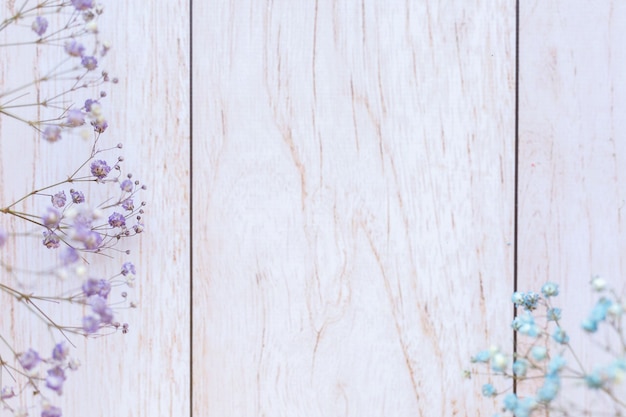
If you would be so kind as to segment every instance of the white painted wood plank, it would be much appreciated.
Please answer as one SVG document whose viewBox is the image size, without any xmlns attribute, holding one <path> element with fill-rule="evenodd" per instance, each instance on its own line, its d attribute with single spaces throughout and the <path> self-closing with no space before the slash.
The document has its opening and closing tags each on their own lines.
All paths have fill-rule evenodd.
<svg viewBox="0 0 626 417">
<path fill-rule="evenodd" d="M 626 120 L 623 116 L 626 110 L 626 53 L 622 45 L 625 35 L 626 4 L 618 1 L 595 2 L 577 1 L 521 2 L 520 35 L 520 209 L 519 290 L 538 290 L 545 281 L 552 280 L 560 284 L 562 290 L 557 302 L 563 310 L 563 326 L 571 331 L 571 346 L 580 354 L 588 373 L 592 370 L 591 364 L 601 364 L 603 356 L 590 338 L 580 330 L 580 323 L 587 317 L 596 299 L 588 286 L 592 276 L 601 275 L 623 293 L 626 271 L 626 231 L 622 220 L 626 198 L 626 142 L 623 137 L 626 132 Z M 583 399 L 583 407 L 601 408 L 607 397 L 589 396 L 568 389 L 569 396 Z M 620 390 L 622 398 L 626 398 L 626 392 Z"/>
<path fill-rule="evenodd" d="M 64 395 L 54 401 L 62 407 L 64 416 L 82 415 L 99 416 L 182 416 L 190 414 L 190 324 L 190 240 L 189 207 L 190 203 L 189 16 L 189 2 L 160 0 L 135 5 L 124 2 L 105 2 L 105 11 L 100 24 L 101 35 L 114 46 L 102 65 L 121 82 L 108 90 L 108 96 L 103 102 L 110 126 L 102 138 L 103 146 L 124 142 L 124 166 L 149 187 L 142 197 L 146 202 L 145 235 L 130 246 L 137 269 L 137 288 L 129 293 L 139 304 L 136 310 L 119 312 L 130 325 L 130 332 L 93 340 L 73 339 L 77 346 L 71 353 L 83 363 L 80 371 L 70 374 L 65 384 Z M 0 144 L 2 205 L 33 187 L 57 178 L 64 179 L 83 157 L 87 144 L 70 145 L 68 138 L 55 146 L 42 142 L 39 135 L 21 130 L 2 119 Z M 19 312 L 19 306 L 2 294 L 0 324 L 22 347 L 39 342 L 49 345 L 57 336 L 52 337 L 25 314 Z M 6 74 L 22 71 L 26 79 L 51 63 L 2 50 L 2 81 L 7 82 Z M 2 260 L 13 263 L 26 260 L 29 267 L 40 268 L 46 264 L 44 259 L 33 259 L 33 249 L 25 246 L 3 249 Z M 119 269 L 121 257 L 109 263 L 105 270 L 109 272 Z M 76 319 L 67 312 L 60 312 L 64 320 Z M 11 7 L 11 1 L 1 7 Z"/>
<path fill-rule="evenodd" d="M 464 382 L 461 375 L 471 355 L 495 339 L 508 348 L 512 278 L 514 122 L 514 4 L 510 2 L 385 2 L 312 2 L 209 1 L 193 3 L 194 81 L 193 171 L 194 179 L 193 415 L 228 416 L 375 416 L 480 415 L 495 406 L 479 398 L 480 381 Z"/>
</svg>

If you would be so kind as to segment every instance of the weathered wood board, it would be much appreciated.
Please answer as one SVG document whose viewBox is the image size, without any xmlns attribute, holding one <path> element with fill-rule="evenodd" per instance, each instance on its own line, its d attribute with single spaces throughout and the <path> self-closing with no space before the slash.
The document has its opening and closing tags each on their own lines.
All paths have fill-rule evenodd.
<svg viewBox="0 0 626 417">
<path fill-rule="evenodd" d="M 601 276 L 623 295 L 626 288 L 624 277 L 626 273 L 626 231 L 623 220 L 626 197 L 626 117 L 626 50 L 622 47 L 626 33 L 626 4 L 618 1 L 594 2 L 576 1 L 520 2 L 520 91 L 519 122 L 520 126 L 519 239 L 518 289 L 538 291 L 548 279 L 560 284 L 561 293 L 555 302 L 563 311 L 563 325 L 570 333 L 571 345 L 580 357 L 587 373 L 595 366 L 608 364 L 597 345 L 605 341 L 601 335 L 591 338 L 581 330 L 581 323 L 589 314 L 597 298 L 589 284 L 593 276 Z M 607 397 L 575 392 L 581 407 L 594 410 L 593 415 L 606 406 Z M 570 355 L 571 366 L 577 367 Z M 621 397 L 626 398 L 626 392 L 621 390 Z"/>
<path fill-rule="evenodd" d="M 480 381 L 465 383 L 461 376 L 471 354 L 493 339 L 511 347 L 509 294 L 512 290 L 514 172 L 515 12 L 513 2 L 348 2 L 206 2 L 193 4 L 193 220 L 194 228 L 193 261 L 193 415 L 284 416 L 379 416 L 480 415 L 485 403 L 479 396 Z"/>
</svg>

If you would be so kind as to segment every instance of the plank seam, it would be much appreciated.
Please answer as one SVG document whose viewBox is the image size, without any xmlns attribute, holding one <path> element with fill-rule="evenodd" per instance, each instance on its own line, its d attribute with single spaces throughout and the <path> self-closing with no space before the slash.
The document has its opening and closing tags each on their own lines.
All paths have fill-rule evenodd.
<svg viewBox="0 0 626 417">
<path fill-rule="evenodd" d="M 515 19 L 515 82 L 514 129 L 514 200 L 514 230 L 513 277 L 513 287 L 514 291 L 518 291 L 518 247 L 519 193 L 519 80 L 520 58 L 519 54 L 520 34 L 520 1 L 516 0 Z M 513 358 L 517 353 L 517 333 L 513 330 Z M 517 384 L 515 379 L 513 379 L 513 392 L 517 394 Z M 513 318 L 516 318 L 516 308 L 513 304 Z"/>
</svg>

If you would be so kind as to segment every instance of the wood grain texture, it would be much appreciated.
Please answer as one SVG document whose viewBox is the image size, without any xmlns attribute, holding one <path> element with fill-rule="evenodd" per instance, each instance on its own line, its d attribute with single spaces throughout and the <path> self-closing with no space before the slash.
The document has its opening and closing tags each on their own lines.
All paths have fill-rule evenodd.
<svg viewBox="0 0 626 417">
<path fill-rule="evenodd" d="M 520 161 L 519 221 L 520 239 L 519 290 L 538 289 L 547 279 L 560 283 L 562 294 L 557 301 L 563 310 L 564 326 L 571 331 L 572 346 L 580 353 L 586 366 L 591 370 L 590 363 L 602 362 L 602 357 L 589 338 L 580 331 L 580 324 L 595 302 L 588 283 L 593 275 L 601 275 L 623 293 L 626 273 L 626 230 L 623 219 L 626 200 L 626 140 L 626 120 L 623 116 L 626 110 L 626 53 L 624 48 L 626 5 L 618 0 L 595 3 L 583 1 L 521 2 L 520 29 Z M 577 394 L 584 402 L 583 406 L 596 407 L 607 398 Z"/>
<path fill-rule="evenodd" d="M 495 410 L 479 396 L 480 381 L 464 382 L 461 376 L 470 356 L 494 339 L 511 346 L 509 297 L 512 287 L 514 120 L 514 50 L 515 12 L 513 2 L 353 2 L 210 1 L 193 3 L 194 83 L 193 140 L 194 210 L 193 281 L 193 411 L 196 416 L 393 416 L 478 415 Z"/>
<path fill-rule="evenodd" d="M 102 138 L 102 147 L 124 143 L 124 150 L 113 152 L 113 158 L 124 154 L 124 167 L 149 187 L 142 197 L 146 202 L 145 235 L 130 246 L 137 269 L 137 288 L 130 293 L 140 306 L 136 310 L 119 312 L 130 323 L 130 332 L 124 336 L 120 332 L 105 338 L 85 340 L 72 338 L 77 347 L 70 353 L 80 359 L 82 366 L 79 371 L 68 376 L 63 395 L 54 401 L 63 408 L 63 416 L 184 416 L 190 414 L 190 323 L 190 224 L 189 219 L 190 189 L 189 28 L 190 12 L 187 1 L 159 0 L 136 6 L 123 2 L 106 2 L 100 25 L 101 36 L 112 43 L 113 48 L 102 65 L 114 77 L 120 77 L 119 85 L 107 89 L 109 95 L 103 101 L 110 126 Z M 29 137 L 19 133 L 16 127 L 2 119 L 0 148 L 2 205 L 36 186 L 67 176 L 85 156 L 86 144 L 75 138 L 51 146 L 33 132 Z M 51 336 L 3 295 L 0 301 L 2 333 L 8 332 L 22 348 L 41 341 L 46 347 L 59 336 Z M 22 71 L 26 80 L 51 64 L 36 57 L 27 57 L 2 49 L 2 82 L 7 82 L 7 74 Z M 3 247 L 2 260 L 11 264 L 21 262 L 34 268 L 46 265 L 42 259 L 32 259 L 33 247 Z M 129 258 L 121 257 L 107 266 L 108 273 L 119 270 L 120 262 Z M 76 320 L 66 312 L 60 312 L 61 320 Z M 40 250 L 40 237 L 34 240 Z M 1 7 L 11 7 L 11 1 Z M 86 99 L 79 94 L 77 101 Z"/>
</svg>

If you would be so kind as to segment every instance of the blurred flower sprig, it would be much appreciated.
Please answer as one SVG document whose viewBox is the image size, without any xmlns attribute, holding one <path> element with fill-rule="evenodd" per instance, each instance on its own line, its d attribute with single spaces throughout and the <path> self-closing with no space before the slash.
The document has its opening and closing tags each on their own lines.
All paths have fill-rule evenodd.
<svg viewBox="0 0 626 417">
<path fill-rule="evenodd" d="M 582 415 L 606 415 L 623 416 L 626 412 L 626 399 L 624 393 L 626 374 L 626 333 L 624 329 L 626 302 L 624 296 L 608 286 L 604 278 L 594 277 L 590 284 L 594 292 L 598 294 L 597 301 L 580 325 L 583 334 L 590 338 L 588 344 L 597 346 L 601 354 L 600 363 L 590 365 L 580 359 L 574 347 L 580 347 L 583 342 L 579 340 L 574 344 L 567 329 L 563 326 L 562 311 L 554 302 L 559 294 L 559 285 L 550 281 L 543 285 L 540 292 L 515 292 L 511 299 L 518 313 L 511 323 L 512 330 L 518 334 L 517 351 L 511 355 L 496 346 L 480 351 L 470 359 L 474 367 L 464 373 L 469 379 L 474 375 L 489 380 L 482 387 L 482 396 L 489 398 L 501 397 L 501 413 L 495 416 L 511 415 L 518 417 L 527 417 L 535 415 L 565 416 Z M 576 397 L 581 395 L 579 389 L 587 389 L 591 394 L 599 396 L 600 410 L 590 409 L 591 405 L 582 406 Z M 509 382 L 496 384 L 495 379 Z M 605 332 L 601 339 L 596 333 Z M 527 395 L 519 394 L 520 387 Z"/>
<path fill-rule="evenodd" d="M 131 294 L 135 284 L 136 266 L 129 257 L 133 240 L 143 233 L 145 202 L 140 199 L 147 187 L 124 170 L 123 144 L 105 146 L 103 136 L 109 125 L 103 104 L 107 97 L 106 86 L 118 80 L 99 68 L 111 45 L 100 40 L 98 24 L 105 7 L 93 0 L 23 0 L 4 4 L 1 15 L 9 16 L 0 22 L 0 51 L 21 56 L 29 53 L 37 64 L 30 81 L 24 81 L 24 67 L 6 67 L 0 78 L 0 120 L 14 121 L 13 130 L 24 129 L 23 141 L 30 135 L 50 147 L 66 149 L 67 159 L 44 158 L 36 163 L 49 172 L 70 167 L 70 175 L 41 183 L 41 178 L 25 178 L 20 172 L 16 177 L 36 186 L 18 198 L 10 197 L 6 190 L 0 190 L 0 296 L 2 308 L 0 322 L 0 408 L 18 416 L 60 417 L 63 411 L 55 403 L 55 398 L 63 394 L 66 378 L 79 368 L 80 362 L 72 353 L 74 336 L 99 337 L 115 333 L 126 334 L 130 326 L 122 320 L 124 310 L 137 306 Z M 28 320 L 26 325 L 15 323 L 14 310 L 19 310 L 18 317 Z M 2 144 L 15 139 L 15 135 L 2 134 Z M 74 163 L 77 148 L 84 149 L 84 156 Z M 37 346 L 26 345 L 25 339 L 35 341 Z"/>
</svg>

